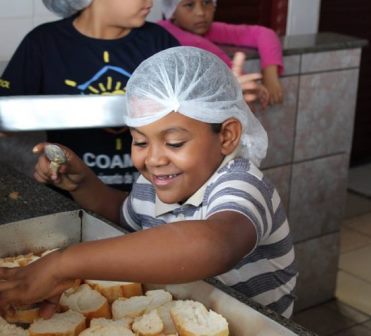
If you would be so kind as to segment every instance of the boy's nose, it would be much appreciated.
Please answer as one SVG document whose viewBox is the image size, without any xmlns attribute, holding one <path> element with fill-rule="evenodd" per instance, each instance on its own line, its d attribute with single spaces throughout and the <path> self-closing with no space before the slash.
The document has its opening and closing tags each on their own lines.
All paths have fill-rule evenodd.
<svg viewBox="0 0 371 336">
<path fill-rule="evenodd" d="M 148 149 L 147 155 L 146 158 L 146 164 L 154 167 L 157 166 L 167 165 L 168 160 L 166 156 L 160 148 L 157 148 L 157 146 L 150 146 Z"/>
<path fill-rule="evenodd" d="M 195 4 L 195 11 L 196 15 L 201 16 L 205 15 L 205 7 L 203 3 L 201 2 L 200 4 L 199 2 Z"/>
</svg>

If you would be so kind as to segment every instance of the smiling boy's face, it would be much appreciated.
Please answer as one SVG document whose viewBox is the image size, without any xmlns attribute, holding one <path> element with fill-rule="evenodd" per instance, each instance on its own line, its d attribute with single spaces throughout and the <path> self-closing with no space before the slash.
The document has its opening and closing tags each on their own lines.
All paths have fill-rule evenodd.
<svg viewBox="0 0 371 336">
<path fill-rule="evenodd" d="M 194 34 L 201 35 L 206 34 L 210 27 L 212 23 L 214 18 L 215 8 L 214 4 L 212 0 L 181 0 L 176 9 L 174 13 L 172 18 L 172 22 L 177 26 L 181 28 Z"/>
<path fill-rule="evenodd" d="M 225 155 L 222 148 L 223 136 L 214 132 L 209 124 L 195 120 L 178 113 L 173 112 L 159 120 L 146 126 L 130 129 L 133 138 L 132 151 L 132 159 L 135 166 L 143 176 L 152 183 L 156 191 L 157 196 L 165 203 L 180 203 L 185 201 L 199 189 L 212 175 L 220 165 Z"/>
</svg>

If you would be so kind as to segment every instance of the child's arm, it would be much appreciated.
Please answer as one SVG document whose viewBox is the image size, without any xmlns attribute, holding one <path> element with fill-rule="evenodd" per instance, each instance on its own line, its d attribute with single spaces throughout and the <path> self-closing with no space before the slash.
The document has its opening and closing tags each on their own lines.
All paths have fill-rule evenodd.
<svg viewBox="0 0 371 336">
<path fill-rule="evenodd" d="M 270 65 L 277 65 L 279 76 L 283 71 L 284 66 L 283 63 L 283 57 L 281 44 L 277 35 L 273 30 L 266 27 L 254 25 L 241 25 L 229 24 L 218 22 L 214 22 L 205 37 L 214 43 L 235 45 L 236 46 L 243 46 L 257 49 L 258 50 L 261 62 L 261 68 L 264 69 Z"/>
<path fill-rule="evenodd" d="M 225 211 L 212 215 L 208 220 L 193 220 L 161 225 L 155 228 L 104 240 L 81 243 L 59 251 L 54 252 L 28 266 L 16 269 L 10 269 L 0 268 L 0 282 L 0 307 L 4 307 L 10 304 L 24 304 L 49 299 L 61 294 L 71 283 L 72 279 L 100 279 L 133 281 L 145 283 L 182 283 L 210 277 L 225 272 L 230 269 L 245 255 L 255 247 L 256 241 L 256 233 L 254 225 L 249 221 L 247 217 L 237 212 Z"/>
<path fill-rule="evenodd" d="M 63 150 L 67 158 L 67 163 L 60 167 L 57 174 L 52 171 L 50 167 L 50 162 L 43 153 L 46 143 L 35 145 L 33 152 L 37 154 L 41 154 L 35 167 L 34 178 L 41 183 L 50 183 L 61 189 L 69 191 L 76 202 L 83 208 L 94 212 L 116 223 L 120 222 L 120 210 L 123 202 L 126 196 L 124 192 L 111 188 L 103 183 L 85 164 L 75 153 L 66 147 L 59 145 Z"/>
<path fill-rule="evenodd" d="M 262 70 L 263 76 L 262 81 L 268 91 L 270 96 L 269 101 L 270 104 L 273 104 L 282 103 L 283 99 L 283 88 L 279 79 L 278 70 L 277 66 L 275 65 L 271 65 L 269 66 L 268 66 Z"/>
</svg>

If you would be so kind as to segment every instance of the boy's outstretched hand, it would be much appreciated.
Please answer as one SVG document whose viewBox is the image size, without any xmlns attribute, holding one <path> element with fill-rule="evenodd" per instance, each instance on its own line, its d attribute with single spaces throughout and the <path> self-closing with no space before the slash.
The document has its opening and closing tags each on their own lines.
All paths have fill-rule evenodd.
<svg viewBox="0 0 371 336">
<path fill-rule="evenodd" d="M 58 268 L 59 262 L 57 261 L 61 255 L 62 251 L 56 251 L 24 267 L 10 268 L 0 268 L 0 313 L 11 310 L 15 306 L 38 302 L 42 303 L 40 314 L 46 318 L 50 317 L 56 310 L 60 295 L 67 289 L 71 287 L 75 284 L 75 280 L 65 280 L 58 277 L 59 272 Z"/>
<path fill-rule="evenodd" d="M 267 89 L 260 82 L 262 79 L 262 74 L 260 73 L 244 74 L 244 65 L 246 58 L 245 54 L 242 52 L 235 52 L 232 62 L 232 71 L 235 76 L 240 84 L 243 94 L 245 100 L 248 105 L 254 110 L 253 102 L 259 101 L 263 110 L 266 108 L 269 102 L 269 93 Z"/>
</svg>

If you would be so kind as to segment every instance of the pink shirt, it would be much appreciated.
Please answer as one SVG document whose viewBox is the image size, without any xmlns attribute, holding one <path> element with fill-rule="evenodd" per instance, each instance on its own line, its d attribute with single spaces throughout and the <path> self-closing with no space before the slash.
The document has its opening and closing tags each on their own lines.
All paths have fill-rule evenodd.
<svg viewBox="0 0 371 336">
<path fill-rule="evenodd" d="M 227 54 L 214 43 L 254 48 L 258 50 L 262 69 L 270 65 L 277 65 L 280 75 L 283 71 L 283 61 L 281 44 L 276 33 L 272 30 L 263 26 L 251 25 L 242 25 L 228 24 L 220 22 L 213 22 L 207 34 L 203 36 L 201 36 L 185 31 L 171 23 L 169 20 L 162 20 L 157 22 L 178 40 L 181 45 L 197 47 L 211 52 L 219 57 L 231 68 L 231 60 Z"/>
</svg>

